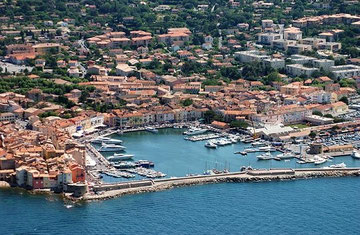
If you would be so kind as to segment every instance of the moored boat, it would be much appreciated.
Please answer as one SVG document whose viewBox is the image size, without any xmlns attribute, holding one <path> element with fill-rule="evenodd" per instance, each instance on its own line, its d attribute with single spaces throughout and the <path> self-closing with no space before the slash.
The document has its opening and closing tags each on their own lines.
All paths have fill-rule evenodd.
<svg viewBox="0 0 360 235">
<path fill-rule="evenodd" d="M 114 155 L 107 158 L 107 160 L 112 161 L 122 161 L 131 160 L 134 156 L 135 155 L 127 154 L 114 154 Z"/>
<path fill-rule="evenodd" d="M 360 159 L 360 152 L 356 150 L 354 150 L 351 155 L 352 157 L 352 158 L 356 159 Z"/>
<path fill-rule="evenodd" d="M 216 149 L 217 147 L 217 146 L 214 142 L 210 141 L 207 141 L 204 146 L 208 148 L 212 148 Z"/>
<path fill-rule="evenodd" d="M 101 147 L 97 150 L 100 152 L 115 152 L 124 151 L 125 149 L 125 147 L 120 145 L 112 144 L 108 144 L 102 143 Z"/>
<path fill-rule="evenodd" d="M 100 144 L 104 143 L 107 144 L 122 144 L 123 141 L 121 140 L 111 138 L 107 137 L 99 136 L 101 137 L 98 137 L 91 141 L 93 143 Z"/>
<path fill-rule="evenodd" d="M 145 130 L 152 133 L 158 133 L 158 129 L 157 129 L 153 127 L 145 127 Z"/>
</svg>

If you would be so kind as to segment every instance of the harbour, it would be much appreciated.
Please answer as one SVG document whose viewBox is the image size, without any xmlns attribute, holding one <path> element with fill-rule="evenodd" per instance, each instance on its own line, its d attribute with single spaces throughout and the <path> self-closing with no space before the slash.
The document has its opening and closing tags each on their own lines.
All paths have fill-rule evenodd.
<svg viewBox="0 0 360 235">
<path fill-rule="evenodd" d="M 154 131 L 155 128 L 145 128 L 139 131 L 123 133 L 115 133 L 100 138 L 106 138 L 107 141 L 116 143 L 121 149 L 100 152 L 96 151 L 105 145 L 97 142 L 90 144 L 92 150 L 97 152 L 94 156 L 100 157 L 99 166 L 89 171 L 98 178 L 93 185 L 89 186 L 90 192 L 81 199 L 90 201 L 110 198 L 135 193 L 160 191 L 177 187 L 213 183 L 238 182 L 255 182 L 279 180 L 290 180 L 323 177 L 335 177 L 358 176 L 360 171 L 360 161 L 352 157 L 353 151 L 332 152 L 325 155 L 316 155 L 300 150 L 301 154 L 296 149 L 292 149 L 292 145 L 280 146 L 275 145 L 271 142 L 259 139 L 253 140 L 247 135 L 208 130 L 204 127 L 192 130 L 199 131 L 199 134 L 187 135 L 186 129 L 180 128 L 159 128 Z"/>
</svg>

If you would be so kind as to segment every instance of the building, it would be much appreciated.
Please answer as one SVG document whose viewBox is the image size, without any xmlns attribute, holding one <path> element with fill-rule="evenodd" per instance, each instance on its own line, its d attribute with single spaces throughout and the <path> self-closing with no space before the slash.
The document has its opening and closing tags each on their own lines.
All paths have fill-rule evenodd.
<svg viewBox="0 0 360 235">
<path fill-rule="evenodd" d="M 314 72 L 319 71 L 319 69 L 315 68 L 311 68 L 303 66 L 305 65 L 300 64 L 288 64 L 290 65 L 286 65 L 286 69 L 287 73 L 291 75 L 292 76 L 302 76 L 311 77 Z"/>
<path fill-rule="evenodd" d="M 235 57 L 239 59 L 241 63 L 259 62 L 266 59 L 270 59 L 270 56 L 262 54 L 258 51 L 256 50 L 253 50 L 249 51 L 242 51 L 236 52 L 234 53 Z"/>
<path fill-rule="evenodd" d="M 302 32 L 299 28 L 293 27 L 289 28 L 288 28 L 284 30 L 284 39 L 287 40 L 291 40 L 300 41 L 302 38 Z"/>
<path fill-rule="evenodd" d="M 305 121 L 309 122 L 316 125 L 324 125 L 333 123 L 333 119 L 331 118 L 323 117 L 315 115 L 305 116 Z"/>
<path fill-rule="evenodd" d="M 333 60 L 323 59 L 316 59 L 318 60 L 313 60 L 313 66 L 317 68 L 322 69 L 327 72 L 331 70 L 329 69 L 336 64 L 335 63 Z"/>
<path fill-rule="evenodd" d="M 267 45 L 271 45 L 274 40 L 278 40 L 282 39 L 282 35 L 281 34 L 271 33 L 260 33 L 258 36 L 258 43 L 264 44 Z"/>
<path fill-rule="evenodd" d="M 119 76 L 127 76 L 135 71 L 135 70 L 128 65 L 126 64 L 118 64 L 116 67 L 116 74 Z"/>
<path fill-rule="evenodd" d="M 273 68 L 278 70 L 279 69 L 285 68 L 285 61 L 284 59 L 270 58 L 268 59 L 264 59 L 263 62 L 264 66 Z"/>
<path fill-rule="evenodd" d="M 332 66 L 330 67 L 330 71 L 333 73 L 336 78 L 348 78 L 359 77 L 360 75 L 360 66 L 349 64 L 350 65 Z"/>
<path fill-rule="evenodd" d="M 47 53 L 59 53 L 60 51 L 60 44 L 56 43 L 40 43 L 42 44 L 37 44 L 33 46 L 34 51 L 36 55 L 43 55 Z"/>
</svg>

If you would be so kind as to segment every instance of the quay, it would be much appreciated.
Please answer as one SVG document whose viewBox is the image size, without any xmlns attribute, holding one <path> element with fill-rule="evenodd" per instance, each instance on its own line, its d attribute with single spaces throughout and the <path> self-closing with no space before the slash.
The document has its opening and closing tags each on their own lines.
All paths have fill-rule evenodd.
<svg viewBox="0 0 360 235">
<path fill-rule="evenodd" d="M 86 194 L 80 199 L 87 201 L 108 199 L 124 195 L 160 191 L 170 189 L 177 187 L 215 183 L 221 183 L 232 182 L 230 183 L 253 182 L 278 181 L 287 180 L 304 179 L 326 177 L 337 177 L 360 176 L 360 168 L 340 168 L 336 169 L 326 168 L 304 168 L 300 169 L 286 169 L 250 170 L 239 172 L 234 172 L 211 175 L 201 175 L 182 177 L 178 177 L 162 179 L 133 181 L 109 184 L 97 184 L 92 187 L 92 192 Z M 78 199 L 69 197 L 72 200 L 80 200 Z"/>
</svg>

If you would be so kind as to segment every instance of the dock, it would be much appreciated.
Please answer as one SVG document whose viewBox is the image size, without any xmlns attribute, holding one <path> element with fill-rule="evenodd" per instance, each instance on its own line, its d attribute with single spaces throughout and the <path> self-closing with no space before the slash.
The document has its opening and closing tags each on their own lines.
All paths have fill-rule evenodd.
<svg viewBox="0 0 360 235">
<path fill-rule="evenodd" d="M 360 176 L 360 168 L 341 168 L 335 169 L 315 168 L 289 169 L 273 169 L 251 170 L 218 174 L 214 175 L 202 175 L 182 177 L 178 177 L 150 180 L 143 180 L 123 182 L 119 183 L 93 185 L 93 193 L 88 193 L 81 199 L 86 200 L 103 200 L 129 194 L 161 191 L 177 187 L 215 183 L 225 183 L 229 182 L 236 183 L 253 182 L 276 181 L 303 179 L 307 179 L 325 177 L 337 177 Z"/>
</svg>

